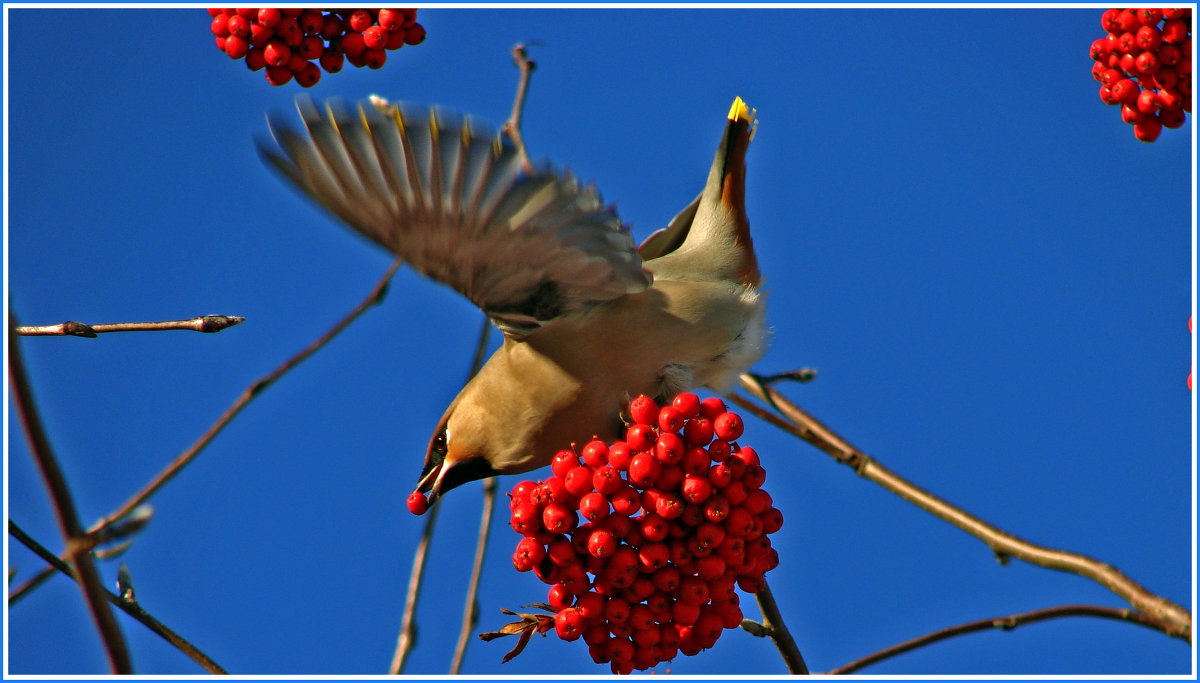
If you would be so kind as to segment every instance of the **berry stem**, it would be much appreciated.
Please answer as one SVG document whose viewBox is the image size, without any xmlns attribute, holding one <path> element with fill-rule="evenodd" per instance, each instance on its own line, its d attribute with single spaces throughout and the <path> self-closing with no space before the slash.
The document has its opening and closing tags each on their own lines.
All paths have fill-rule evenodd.
<svg viewBox="0 0 1200 683">
<path fill-rule="evenodd" d="M 794 675 L 806 675 L 810 672 L 796 643 L 783 621 L 782 615 L 769 587 L 764 580 L 763 587 L 754 595 L 758 604 L 763 617 L 763 635 L 770 637 L 779 650 L 790 673 Z"/>
</svg>

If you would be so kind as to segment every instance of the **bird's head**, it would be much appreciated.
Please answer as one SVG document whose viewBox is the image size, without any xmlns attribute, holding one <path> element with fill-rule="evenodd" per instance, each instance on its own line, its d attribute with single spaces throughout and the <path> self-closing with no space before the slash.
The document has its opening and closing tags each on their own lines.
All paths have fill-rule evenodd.
<svg viewBox="0 0 1200 683">
<path fill-rule="evenodd" d="M 415 491 L 429 494 L 430 501 L 463 484 L 499 474 L 490 461 L 486 443 L 478 443 L 472 438 L 476 425 L 462 425 L 462 429 L 456 428 L 462 415 L 456 412 L 457 400 L 447 411 L 437 427 L 428 445 L 422 472 Z"/>
</svg>

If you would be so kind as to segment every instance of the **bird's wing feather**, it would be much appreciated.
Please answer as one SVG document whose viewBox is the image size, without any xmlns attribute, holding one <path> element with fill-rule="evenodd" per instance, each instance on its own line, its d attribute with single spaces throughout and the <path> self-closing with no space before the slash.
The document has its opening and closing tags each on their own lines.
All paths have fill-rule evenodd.
<svg viewBox="0 0 1200 683">
<path fill-rule="evenodd" d="M 260 141 L 259 150 L 267 162 L 318 203 L 366 237 L 408 261 L 416 270 L 457 290 L 485 311 L 506 334 L 517 341 L 552 319 L 648 287 L 651 282 L 628 231 L 611 208 L 604 207 L 594 188 L 548 170 L 524 174 L 517 151 L 470 121 L 435 110 L 427 114 L 398 106 L 359 105 L 353 109 L 335 100 L 320 109 L 305 97 L 297 100 L 302 130 L 276 116 L 268 117 L 275 144 Z"/>
</svg>

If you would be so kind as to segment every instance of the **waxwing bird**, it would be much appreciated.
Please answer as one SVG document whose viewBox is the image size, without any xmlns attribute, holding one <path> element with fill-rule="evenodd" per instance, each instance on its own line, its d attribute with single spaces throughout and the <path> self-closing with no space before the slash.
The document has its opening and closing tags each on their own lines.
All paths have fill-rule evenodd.
<svg viewBox="0 0 1200 683">
<path fill-rule="evenodd" d="M 596 437 L 611 441 L 624 433 L 618 415 L 630 397 L 645 393 L 661 401 L 699 385 L 721 392 L 764 353 L 765 310 L 744 201 L 746 152 L 754 129 L 754 112 L 736 97 L 701 194 L 638 248 L 612 208 L 604 206 L 595 190 L 549 168 L 523 173 L 518 152 L 475 122 L 434 110 L 426 113 L 376 100 L 351 108 L 334 100 L 320 110 L 308 99 L 297 100 L 302 128 L 268 117 L 275 144 L 259 143 L 264 160 L 327 210 L 428 277 L 454 288 L 482 309 L 504 334 L 503 344 L 450 404 L 433 432 L 417 488 L 433 498 L 464 483 L 496 474 L 522 473 L 549 464 L 555 451 Z"/>
</svg>

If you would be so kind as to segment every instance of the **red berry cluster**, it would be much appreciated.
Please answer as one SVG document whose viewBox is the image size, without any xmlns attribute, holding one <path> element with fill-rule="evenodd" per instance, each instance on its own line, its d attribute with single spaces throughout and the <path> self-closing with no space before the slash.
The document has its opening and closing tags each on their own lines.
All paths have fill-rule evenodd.
<svg viewBox="0 0 1200 683">
<path fill-rule="evenodd" d="M 1152 142 L 1158 138 L 1163 127 L 1178 128 L 1185 123 L 1185 112 L 1191 112 L 1192 77 L 1191 8 L 1112 8 L 1103 12 L 1100 23 L 1108 35 L 1093 42 L 1089 53 L 1095 62 L 1092 71 L 1094 78 L 1102 84 L 1099 92 L 1101 100 L 1110 105 L 1121 105 L 1122 120 L 1133 125 L 1135 137 L 1145 142 Z"/>
<path fill-rule="evenodd" d="M 752 594 L 764 587 L 764 574 L 780 562 L 767 536 L 782 527 L 783 517 L 763 487 L 766 474 L 754 449 L 736 444 L 744 423 L 717 398 L 701 400 L 686 392 L 661 409 L 646 395 L 630 401 L 631 422 L 624 439 L 610 444 L 594 439 L 580 450 L 561 450 L 550 465 L 554 475 L 542 482 L 522 481 L 511 491 L 511 526 L 522 535 L 512 559 L 518 571 L 532 571 L 550 587 L 547 602 L 555 613 L 554 630 L 563 641 L 583 638 L 595 663 L 609 663 L 613 673 L 628 674 L 673 659 L 679 652 L 690 656 L 713 646 L 724 629 L 737 628 L 743 619 L 735 587 Z"/>
<path fill-rule="evenodd" d="M 268 82 L 276 86 L 285 84 L 294 78 L 302 87 L 311 87 L 320 81 L 322 70 L 333 74 L 340 71 L 347 60 L 355 67 L 381 68 L 387 60 L 387 51 L 423 42 L 427 31 L 416 21 L 417 9 L 379 9 L 209 8 L 217 48 L 233 59 L 243 59 L 253 72 L 265 69 Z"/>
</svg>

